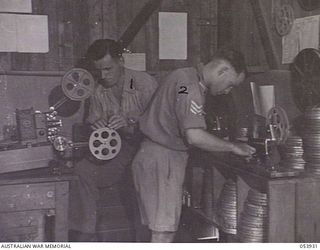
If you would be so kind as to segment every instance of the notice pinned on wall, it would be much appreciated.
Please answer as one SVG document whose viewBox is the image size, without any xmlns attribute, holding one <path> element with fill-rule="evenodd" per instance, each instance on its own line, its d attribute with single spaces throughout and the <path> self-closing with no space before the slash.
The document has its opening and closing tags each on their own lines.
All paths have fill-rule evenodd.
<svg viewBox="0 0 320 250">
<path fill-rule="evenodd" d="M 316 16 L 310 16 L 296 19 L 290 32 L 290 33 L 282 38 L 282 63 L 287 64 L 292 62 L 297 54 L 302 50 L 306 48 L 312 48 L 319 49 L 319 32 L 320 26 L 319 24 L 320 20 L 320 16 L 318 15 Z"/>
<path fill-rule="evenodd" d="M 124 64 L 126 68 L 127 68 L 139 71 L 146 71 L 146 54 L 144 53 L 123 53 L 123 56 L 125 64 Z"/>
<path fill-rule="evenodd" d="M 14 14 L 0 14 L 0 52 L 16 52 L 17 50 L 16 37 L 16 18 Z"/>
<path fill-rule="evenodd" d="M 187 58 L 187 13 L 173 12 L 159 12 L 159 59 L 165 59 L 186 60 Z"/>
<path fill-rule="evenodd" d="M 36 53 L 47 53 L 49 50 L 48 23 L 48 17 L 45 15 L 32 15 L 10 14 L 0 14 L 0 52 L 13 52 Z"/>
<path fill-rule="evenodd" d="M 44 15 L 17 15 L 17 52 L 34 53 L 47 53 L 49 50 L 48 24 L 48 16 Z"/>
<path fill-rule="evenodd" d="M 6 12 L 23 13 L 32 13 L 32 1 L 30 0 L 1 0 L 0 3 L 0 12 Z"/>
</svg>

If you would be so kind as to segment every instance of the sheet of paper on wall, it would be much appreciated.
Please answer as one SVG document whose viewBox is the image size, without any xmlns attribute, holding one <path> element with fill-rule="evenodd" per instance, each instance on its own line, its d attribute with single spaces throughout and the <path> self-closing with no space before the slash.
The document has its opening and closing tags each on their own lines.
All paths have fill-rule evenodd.
<svg viewBox="0 0 320 250">
<path fill-rule="evenodd" d="M 0 52 L 13 52 L 17 51 L 16 38 L 16 16 L 13 14 L 0 14 Z"/>
<path fill-rule="evenodd" d="M 165 12 L 159 12 L 159 59 L 166 59 L 187 60 L 187 13 Z"/>
<path fill-rule="evenodd" d="M 10 14 L 0 14 L 0 52 L 9 52 L 42 53 L 46 53 L 49 51 L 48 28 L 48 20 L 47 16 L 43 15 L 32 15 Z"/>
<path fill-rule="evenodd" d="M 47 53 L 49 50 L 48 24 L 48 17 L 45 15 L 17 15 L 17 52 L 34 53 Z"/>
<path fill-rule="evenodd" d="M 32 13 L 32 1 L 30 0 L 0 0 L 0 12 L 7 12 L 24 13 Z"/>
<path fill-rule="evenodd" d="M 125 63 L 125 67 L 131 69 L 139 71 L 146 71 L 146 54 L 144 53 L 123 53 L 124 61 Z"/>
<path fill-rule="evenodd" d="M 250 82 L 251 90 L 252 91 L 254 110 L 255 114 L 260 115 L 264 117 L 267 117 L 267 115 L 270 109 L 275 106 L 275 99 L 274 86 L 272 85 L 265 85 L 259 86 L 254 82 Z"/>
<path fill-rule="evenodd" d="M 320 16 L 318 15 L 316 16 L 312 16 L 301 18 L 296 19 L 290 32 L 290 33 L 282 38 L 282 63 L 287 64 L 292 62 L 297 54 L 302 50 L 306 48 L 312 48 L 319 49 L 319 30 L 320 26 L 319 24 L 320 20 Z"/>
</svg>

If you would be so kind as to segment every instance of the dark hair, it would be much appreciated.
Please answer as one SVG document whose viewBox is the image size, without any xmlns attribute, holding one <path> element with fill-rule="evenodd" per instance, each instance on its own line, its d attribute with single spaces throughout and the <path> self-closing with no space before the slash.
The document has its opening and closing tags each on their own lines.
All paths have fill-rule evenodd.
<svg viewBox="0 0 320 250">
<path fill-rule="evenodd" d="M 93 42 L 89 47 L 87 51 L 85 56 L 87 60 L 91 61 L 95 61 L 100 59 L 104 57 L 104 56 L 108 54 L 113 58 L 119 58 L 122 56 L 122 52 L 121 45 L 117 42 L 113 40 L 109 39 L 98 39 Z"/>
<path fill-rule="evenodd" d="M 112 58 L 119 59 L 122 55 L 122 49 L 121 45 L 117 42 L 113 40 L 109 39 L 98 39 L 93 42 L 89 47 L 86 52 L 85 57 L 81 58 L 76 64 L 75 66 L 81 68 L 88 70 L 95 78 L 99 78 L 99 72 L 97 72 L 94 66 L 94 61 L 96 61 L 103 58 L 104 56 L 109 54 Z"/>
<path fill-rule="evenodd" d="M 216 51 L 211 61 L 220 60 L 224 60 L 230 63 L 237 73 L 243 73 L 241 72 L 247 73 L 247 71 L 244 57 L 242 53 L 236 50 L 229 48 L 221 48 Z"/>
</svg>

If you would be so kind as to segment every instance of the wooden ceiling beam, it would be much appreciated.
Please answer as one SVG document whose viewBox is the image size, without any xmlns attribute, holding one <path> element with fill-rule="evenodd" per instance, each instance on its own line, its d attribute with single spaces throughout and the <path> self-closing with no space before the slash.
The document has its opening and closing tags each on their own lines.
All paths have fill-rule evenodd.
<svg viewBox="0 0 320 250">
<path fill-rule="evenodd" d="M 266 58 L 268 64 L 270 69 L 279 69 L 280 67 L 280 61 L 279 56 L 277 52 L 276 47 L 272 38 L 272 35 L 271 30 L 264 12 L 261 0 L 248 0 L 251 4 L 253 12 L 258 28 L 261 41 L 265 52 Z"/>
<path fill-rule="evenodd" d="M 119 40 L 124 48 L 126 48 L 133 40 L 136 35 L 142 27 L 147 21 L 154 11 L 160 7 L 162 0 L 149 0 L 151 1 L 147 2 L 124 32 L 121 36 Z"/>
</svg>

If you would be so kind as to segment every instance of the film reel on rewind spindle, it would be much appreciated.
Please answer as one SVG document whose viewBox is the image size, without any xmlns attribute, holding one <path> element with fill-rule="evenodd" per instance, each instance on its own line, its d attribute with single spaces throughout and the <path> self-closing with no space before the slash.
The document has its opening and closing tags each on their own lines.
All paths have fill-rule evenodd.
<svg viewBox="0 0 320 250">
<path fill-rule="evenodd" d="M 59 116 L 65 117 L 69 117 L 76 113 L 80 108 L 81 102 L 85 100 L 89 97 L 94 93 L 94 88 L 95 82 L 93 76 L 89 72 L 84 69 L 80 68 L 73 68 L 65 73 L 61 80 L 60 85 L 54 87 L 51 91 L 48 97 L 48 102 L 49 106 L 54 108 L 58 113 Z"/>
<path fill-rule="evenodd" d="M 92 95 L 94 91 L 94 79 L 92 75 L 86 70 L 81 68 L 74 68 L 66 72 L 62 79 L 61 83 L 62 89 L 65 95 L 70 99 L 74 101 L 82 101 L 86 99 Z"/>
<path fill-rule="evenodd" d="M 289 120 L 285 111 L 285 110 L 280 107 L 274 107 L 269 110 L 269 111 L 267 115 L 267 126 L 268 126 L 272 125 L 273 129 L 274 137 L 275 138 L 277 143 L 280 144 L 284 144 L 287 139 L 289 135 L 289 128 L 290 130 L 289 124 Z"/>
<path fill-rule="evenodd" d="M 89 142 L 89 147 L 90 151 L 94 157 L 100 160 L 108 160 L 112 159 L 120 152 L 121 146 L 121 140 L 120 136 L 117 131 L 109 128 L 101 128 L 96 130 L 90 135 Z"/>
</svg>

